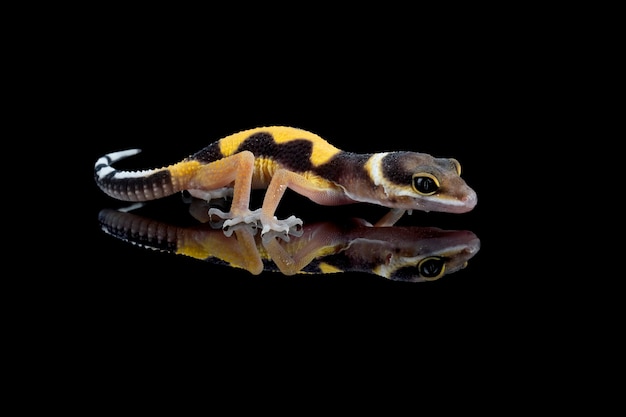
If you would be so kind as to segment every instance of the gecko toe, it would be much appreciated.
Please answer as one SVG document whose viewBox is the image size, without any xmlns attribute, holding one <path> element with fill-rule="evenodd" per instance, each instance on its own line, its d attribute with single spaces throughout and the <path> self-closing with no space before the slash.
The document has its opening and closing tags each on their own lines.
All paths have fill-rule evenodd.
<svg viewBox="0 0 626 417">
<path fill-rule="evenodd" d="M 238 223 L 231 225 L 227 225 L 223 227 L 224 236 L 228 237 L 232 236 L 233 233 L 238 230 L 242 230 L 249 233 L 253 236 L 257 234 L 258 228 L 256 223 Z"/>
<path fill-rule="evenodd" d="M 264 236 L 269 233 L 281 237 L 283 240 L 288 241 L 288 235 L 297 236 L 301 236 L 303 232 L 302 226 L 304 221 L 294 216 L 290 216 L 289 218 L 282 220 L 277 220 L 275 217 L 269 221 L 262 222 L 262 228 L 261 235 Z"/>
<path fill-rule="evenodd" d="M 290 228 L 289 233 L 291 235 L 297 237 L 299 237 L 303 235 L 304 229 L 301 223 L 300 225 L 296 225 Z"/>
<path fill-rule="evenodd" d="M 218 229 L 223 228 L 225 223 L 225 219 L 228 219 L 228 215 L 222 211 L 216 208 L 210 208 L 208 211 L 209 222 L 212 228 Z"/>
<path fill-rule="evenodd" d="M 261 234 L 262 240 L 265 243 L 273 239 L 279 238 L 284 241 L 286 242 L 290 242 L 290 237 L 288 232 L 282 231 L 269 230 L 268 232 L 264 233 Z"/>
</svg>

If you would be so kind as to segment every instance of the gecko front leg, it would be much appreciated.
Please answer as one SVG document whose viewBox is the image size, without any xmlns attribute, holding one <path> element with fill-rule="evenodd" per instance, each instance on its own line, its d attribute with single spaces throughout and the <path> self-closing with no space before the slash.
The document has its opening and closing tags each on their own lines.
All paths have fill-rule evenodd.
<svg viewBox="0 0 626 417">
<path fill-rule="evenodd" d="M 262 227 L 262 236 L 270 231 L 283 232 L 298 236 L 302 234 L 302 220 L 294 216 L 279 221 L 274 215 L 278 205 L 288 187 L 297 193 L 307 197 L 312 200 L 323 204 L 333 202 L 336 197 L 327 188 L 323 189 L 318 188 L 313 182 L 302 175 L 286 169 L 279 169 L 274 174 L 267 188 L 261 209 L 260 220 Z"/>
<path fill-rule="evenodd" d="M 390 209 L 390 211 L 375 223 L 373 227 L 387 227 L 395 225 L 405 213 L 407 211 L 404 209 Z"/>
</svg>

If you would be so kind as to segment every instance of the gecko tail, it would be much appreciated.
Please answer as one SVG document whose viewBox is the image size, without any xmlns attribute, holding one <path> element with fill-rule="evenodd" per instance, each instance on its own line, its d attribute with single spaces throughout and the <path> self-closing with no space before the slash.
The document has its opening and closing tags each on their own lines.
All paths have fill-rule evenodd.
<svg viewBox="0 0 626 417">
<path fill-rule="evenodd" d="M 112 164 L 128 157 L 133 156 L 141 152 L 141 149 L 130 149 L 126 150 L 108 153 L 97 160 L 94 167 L 94 175 L 96 183 L 100 189 L 108 195 L 114 198 L 125 201 L 145 201 L 152 200 L 168 196 L 178 191 L 174 189 L 170 172 L 167 168 L 152 169 L 135 171 L 129 171 L 119 170 L 113 167 Z"/>
</svg>

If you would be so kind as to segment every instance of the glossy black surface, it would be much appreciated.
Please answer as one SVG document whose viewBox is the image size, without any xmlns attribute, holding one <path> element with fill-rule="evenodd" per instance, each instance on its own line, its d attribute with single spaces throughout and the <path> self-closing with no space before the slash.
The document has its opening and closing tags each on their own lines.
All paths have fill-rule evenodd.
<svg viewBox="0 0 626 417">
<path fill-rule="evenodd" d="M 73 152 L 57 163 L 71 166 L 71 172 L 53 184 L 77 201 L 65 209 L 67 216 L 54 232 L 65 237 L 57 262 L 74 271 L 68 278 L 49 282 L 51 293 L 58 294 L 59 308 L 66 306 L 68 317 L 81 317 L 99 330 L 132 338 L 145 330 L 153 341 L 162 330 L 169 338 L 180 336 L 186 344 L 209 336 L 212 345 L 223 343 L 227 333 L 253 335 L 245 346 L 266 342 L 272 329 L 281 334 L 318 334 L 335 329 L 337 337 L 346 331 L 383 332 L 395 327 L 394 335 L 408 337 L 442 320 L 453 327 L 471 328 L 470 323 L 494 323 L 518 296 L 517 292 L 529 282 L 513 276 L 529 266 L 524 255 L 509 245 L 528 229 L 516 229 L 519 208 L 525 206 L 527 191 L 509 180 L 520 172 L 510 167 L 509 160 L 519 153 L 527 132 L 511 98 L 520 92 L 520 79 L 509 82 L 504 71 L 497 73 L 474 52 L 448 60 L 422 60 L 418 72 L 409 60 L 393 61 L 366 54 L 330 60 L 322 51 L 297 53 L 286 60 L 280 51 L 239 51 L 227 61 L 212 53 L 210 44 L 192 46 L 146 42 L 139 49 L 122 39 L 110 41 L 104 37 L 86 53 L 71 93 L 72 105 L 65 118 Z M 93 163 L 106 152 L 142 147 L 143 153 L 118 163 L 119 168 L 138 169 L 169 164 L 195 152 L 216 139 L 247 128 L 277 124 L 295 126 L 315 132 L 338 147 L 357 152 L 414 150 L 459 160 L 465 180 L 478 192 L 478 205 L 467 214 L 419 213 L 404 217 L 399 224 L 469 230 L 481 239 L 481 249 L 464 270 L 428 283 L 394 282 L 367 274 L 355 273 L 325 276 L 285 276 L 275 273 L 253 274 L 174 255 L 169 256 L 120 242 L 99 230 L 98 212 L 126 205 L 104 195 L 93 182 Z M 284 217 L 295 213 L 307 221 L 321 221 L 341 215 L 359 216 L 374 222 L 387 209 L 366 205 L 320 207 L 289 191 L 277 212 Z M 180 210 L 178 195 L 158 205 L 172 210 L 158 214 L 181 225 L 194 220 Z M 421 347 L 433 340 L 419 340 Z"/>
<path fill-rule="evenodd" d="M 543 408 L 547 397 L 560 400 L 572 373 L 584 371 L 571 357 L 594 363 L 593 369 L 605 369 L 593 353 L 575 355 L 576 346 L 609 346 L 595 336 L 620 333 L 606 329 L 607 318 L 620 316 L 595 307 L 605 299 L 567 295 L 573 276 L 544 269 L 575 263 L 587 290 L 616 280 L 590 273 L 587 252 L 597 241 L 564 242 L 553 231 L 554 221 L 569 214 L 568 209 L 592 204 L 596 195 L 564 192 L 562 186 L 599 173 L 568 158 L 569 148 L 580 146 L 603 161 L 603 148 L 593 147 L 598 133 L 569 134 L 587 121 L 586 106 L 597 107 L 604 101 L 584 99 L 585 91 L 607 91 L 587 68 L 607 69 L 596 60 L 604 44 L 587 40 L 584 21 L 532 9 L 494 10 L 472 5 L 475 12 L 448 6 L 437 15 L 385 5 L 337 7 L 309 4 L 245 15 L 248 6 L 236 2 L 233 14 L 221 10 L 225 3 L 206 11 L 149 5 L 133 11 L 131 6 L 66 7 L 34 8 L 6 41 L 18 55 L 7 57 L 7 66 L 25 77 L 7 77 L 7 87 L 18 92 L 18 99 L 8 96 L 7 107 L 22 116 L 17 129 L 7 129 L 7 143 L 22 142 L 32 148 L 19 156 L 10 148 L 4 152 L 7 180 L 18 180 L 17 208 L 33 210 L 21 240 L 6 232 L 6 258 L 22 256 L 16 269 L 7 272 L 4 282 L 19 281 L 24 287 L 14 306 L 7 302 L 8 346 L 22 354 L 6 356 L 18 371 L 7 375 L 13 390 L 29 396 L 17 399 L 22 407 L 124 409 L 170 408 L 180 415 L 186 404 L 217 410 L 247 407 L 299 414 L 319 410 L 392 412 L 416 407 L 460 405 L 465 408 Z M 316 132 L 338 146 L 352 151 L 417 150 L 459 159 L 465 178 L 478 193 L 478 206 L 468 214 L 416 213 L 401 223 L 472 231 L 481 239 L 481 249 L 464 270 L 430 283 L 393 282 L 366 274 L 285 277 L 274 273 L 258 276 L 173 255 L 169 256 L 124 244 L 100 231 L 99 210 L 123 206 L 100 192 L 93 181 L 93 163 L 109 151 L 139 147 L 145 152 L 119 165 L 130 169 L 171 164 L 220 137 L 243 129 L 270 124 L 292 125 Z M 383 211 L 369 206 L 322 208 L 289 194 L 279 209 L 287 216 L 293 208 L 306 220 L 323 220 L 340 212 L 375 220 Z M 166 220 L 191 221 L 175 201 L 164 202 Z M 518 389 L 525 379 L 534 382 L 530 389 Z M 6 290 L 5 300 L 14 301 L 16 293 Z M 547 291 L 559 280 L 559 294 Z M 565 259 L 551 248 L 567 249 Z M 42 156 L 33 167 L 29 154 Z M 586 49 L 599 49 L 588 57 Z"/>
</svg>

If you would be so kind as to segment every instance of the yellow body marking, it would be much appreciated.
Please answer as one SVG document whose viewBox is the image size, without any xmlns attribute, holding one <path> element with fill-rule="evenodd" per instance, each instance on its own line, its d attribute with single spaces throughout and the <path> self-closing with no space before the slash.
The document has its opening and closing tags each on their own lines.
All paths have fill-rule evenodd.
<svg viewBox="0 0 626 417">
<path fill-rule="evenodd" d="M 324 262 L 320 262 L 318 266 L 322 274 L 339 273 L 344 272 L 344 271 L 335 266 L 329 264 Z"/>
<path fill-rule="evenodd" d="M 198 172 L 198 170 L 202 165 L 200 162 L 193 160 L 178 163 L 167 167 L 173 177 L 179 179 L 183 181 L 187 181 L 194 175 Z"/>
<path fill-rule="evenodd" d="M 253 188 L 266 188 L 270 182 L 275 172 L 279 167 L 277 163 L 270 158 L 255 158 L 254 168 L 253 183 Z"/>
</svg>

